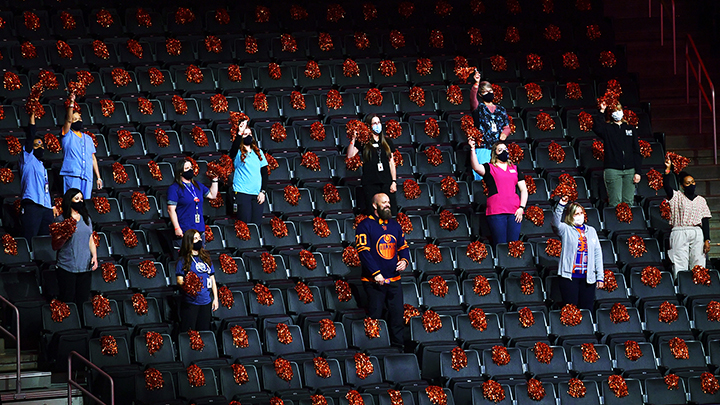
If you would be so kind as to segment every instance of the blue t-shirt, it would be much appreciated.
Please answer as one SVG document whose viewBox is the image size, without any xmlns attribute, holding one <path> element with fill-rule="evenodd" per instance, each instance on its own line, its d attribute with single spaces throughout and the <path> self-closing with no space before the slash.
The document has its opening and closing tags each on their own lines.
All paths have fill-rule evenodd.
<svg viewBox="0 0 720 405">
<path fill-rule="evenodd" d="M 179 224 L 183 232 L 193 228 L 201 233 L 205 231 L 205 226 L 203 214 L 203 200 L 209 193 L 209 189 L 201 183 L 197 182 L 197 187 L 190 183 L 183 183 L 183 187 L 176 183 L 174 183 L 169 187 L 167 197 L 168 201 L 168 205 L 175 205 Z M 199 222 L 196 222 L 196 214 L 199 214 Z M 196 197 L 199 201 L 194 201 Z"/>
<path fill-rule="evenodd" d="M 210 276 L 214 275 L 214 268 L 211 263 L 209 265 L 201 260 L 198 256 L 193 256 L 193 262 L 190 266 L 189 272 L 191 271 L 198 275 L 202 283 L 202 288 L 198 293 L 196 297 L 191 297 L 187 294 L 183 294 L 184 301 L 190 304 L 197 305 L 206 305 L 212 302 L 211 282 L 209 278 Z M 183 271 L 184 259 L 182 258 L 177 262 L 176 271 L 176 276 L 185 276 Z"/>
<path fill-rule="evenodd" d="M 19 161 L 19 166 L 21 174 L 21 181 L 22 199 L 28 199 L 39 205 L 49 209 L 53 208 L 49 191 L 48 175 L 43 163 L 34 156 L 33 152 L 28 152 L 23 148 Z"/>
<path fill-rule="evenodd" d="M 76 132 L 69 130 L 62 138 L 61 142 L 63 151 L 63 162 L 60 173 L 61 176 L 68 176 L 77 177 L 89 181 L 93 181 L 93 155 L 97 152 L 92 138 L 88 135 L 81 132 Z M 81 133 L 81 136 L 76 135 Z"/>
<path fill-rule="evenodd" d="M 247 154 L 244 163 L 241 159 L 241 151 L 236 156 L 234 162 L 235 167 L 233 181 L 233 191 L 251 195 L 257 195 L 260 193 L 262 186 L 261 168 L 267 166 L 267 160 L 261 150 L 262 161 L 254 151 L 250 150 Z"/>
</svg>

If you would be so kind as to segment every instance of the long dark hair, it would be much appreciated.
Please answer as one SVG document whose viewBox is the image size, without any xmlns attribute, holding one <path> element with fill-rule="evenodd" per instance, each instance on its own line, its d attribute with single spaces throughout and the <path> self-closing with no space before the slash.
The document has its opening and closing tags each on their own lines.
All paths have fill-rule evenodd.
<svg viewBox="0 0 720 405">
<path fill-rule="evenodd" d="M 80 190 L 76 188 L 70 188 L 64 193 L 62 201 L 62 210 L 66 219 L 71 217 L 72 208 L 71 206 L 73 198 L 78 194 L 83 194 Z M 81 216 L 86 224 L 86 225 L 90 225 L 90 219 L 88 211 L 84 203 L 84 195 L 83 197 L 83 203 L 81 208 L 77 211 Z"/>
<path fill-rule="evenodd" d="M 383 129 L 379 135 L 379 143 L 387 155 L 389 160 L 391 156 L 390 148 L 385 138 L 385 130 L 383 124 Z M 371 145 L 372 141 L 365 144 L 363 150 L 363 162 L 370 162 L 370 154 L 373 148 Z M 376 117 L 380 117 L 376 114 L 369 114 L 364 117 L 364 122 L 370 129 L 373 134 L 372 127 L 372 120 Z"/>
<path fill-rule="evenodd" d="M 190 270 L 191 264 L 193 261 L 193 257 L 192 253 L 194 241 L 193 241 L 195 234 L 200 232 L 194 229 L 188 229 L 183 236 L 179 253 L 179 257 L 183 260 L 183 272 L 186 273 Z M 203 248 L 198 251 L 198 257 L 210 267 L 212 264 L 211 257 L 207 251 Z"/>
<path fill-rule="evenodd" d="M 174 181 L 180 186 L 180 193 L 184 192 L 185 188 L 182 175 L 184 171 L 185 162 L 189 162 L 192 164 L 190 160 L 183 158 L 176 163 L 175 172 L 175 177 Z M 190 181 L 195 187 L 199 188 L 195 178 Z"/>
<path fill-rule="evenodd" d="M 257 141 L 251 130 L 250 138 L 252 138 L 252 142 L 250 146 L 251 149 L 258 157 L 262 162 L 263 157 L 258 146 Z M 243 134 L 238 134 L 238 136 L 241 136 L 240 155 L 241 160 L 244 164 L 247 153 L 246 151 L 244 142 L 242 142 L 242 138 L 244 138 Z"/>
</svg>

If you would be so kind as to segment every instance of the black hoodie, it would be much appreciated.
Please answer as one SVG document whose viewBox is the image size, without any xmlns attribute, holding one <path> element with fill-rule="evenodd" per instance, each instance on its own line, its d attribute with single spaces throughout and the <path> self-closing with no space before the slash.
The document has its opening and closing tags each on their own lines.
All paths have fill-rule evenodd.
<svg viewBox="0 0 720 405">
<path fill-rule="evenodd" d="M 636 174 L 642 174 L 641 170 L 642 158 L 636 129 L 627 123 L 623 123 L 620 125 L 606 122 L 603 115 L 595 115 L 592 131 L 604 141 L 604 168 L 621 170 L 634 169 Z"/>
</svg>

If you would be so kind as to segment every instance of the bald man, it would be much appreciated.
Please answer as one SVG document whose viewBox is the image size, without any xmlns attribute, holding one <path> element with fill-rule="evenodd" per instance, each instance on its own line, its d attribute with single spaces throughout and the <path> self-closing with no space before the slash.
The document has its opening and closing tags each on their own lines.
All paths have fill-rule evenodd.
<svg viewBox="0 0 720 405">
<path fill-rule="evenodd" d="M 401 274 L 409 265 L 410 256 L 408 247 L 401 226 L 392 216 L 388 194 L 380 193 L 373 197 L 372 204 L 374 213 L 359 224 L 356 231 L 356 245 L 362 265 L 362 279 L 368 300 L 368 316 L 374 319 L 380 319 L 385 309 L 387 313 L 387 320 L 392 345 L 404 346 L 403 308 L 403 296 L 400 282 Z"/>
</svg>

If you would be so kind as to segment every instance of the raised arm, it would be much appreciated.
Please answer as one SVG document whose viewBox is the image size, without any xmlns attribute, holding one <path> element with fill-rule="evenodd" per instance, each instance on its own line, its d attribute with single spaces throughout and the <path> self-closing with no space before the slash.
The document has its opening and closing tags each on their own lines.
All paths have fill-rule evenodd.
<svg viewBox="0 0 720 405">
<path fill-rule="evenodd" d="M 347 158 L 351 158 L 357 155 L 359 151 L 355 144 L 356 140 L 356 133 L 354 133 L 349 145 L 347 149 Z"/>
<path fill-rule="evenodd" d="M 72 123 L 75 101 L 75 94 L 70 94 L 69 98 L 70 102 L 70 103 L 66 111 L 66 117 L 65 122 L 63 126 L 61 136 L 67 133 L 70 129 Z"/>
<path fill-rule="evenodd" d="M 34 112 L 30 115 L 30 119 L 25 141 L 25 151 L 28 153 L 32 153 L 34 148 L 34 141 L 36 133 L 35 118 Z"/>
<path fill-rule="evenodd" d="M 474 83 L 469 90 L 468 98 L 470 103 L 471 111 L 475 110 L 479 107 L 479 103 L 477 95 L 479 88 L 480 77 L 481 79 L 480 73 L 476 70 L 473 76 Z"/>
<path fill-rule="evenodd" d="M 483 176 L 485 175 L 485 170 L 484 166 L 479 163 L 475 151 L 476 145 L 474 139 L 471 138 L 467 140 L 470 147 L 470 161 L 472 169 L 480 175 Z"/>
</svg>

